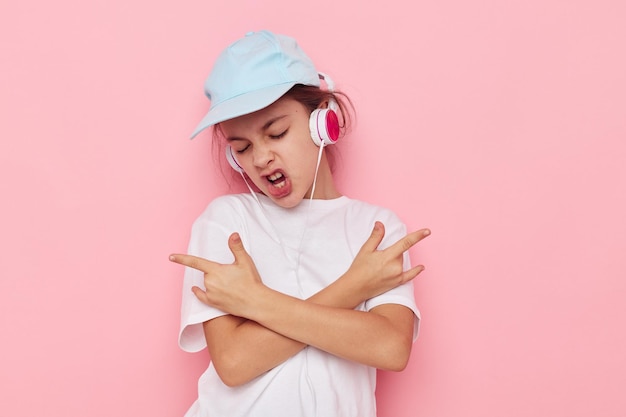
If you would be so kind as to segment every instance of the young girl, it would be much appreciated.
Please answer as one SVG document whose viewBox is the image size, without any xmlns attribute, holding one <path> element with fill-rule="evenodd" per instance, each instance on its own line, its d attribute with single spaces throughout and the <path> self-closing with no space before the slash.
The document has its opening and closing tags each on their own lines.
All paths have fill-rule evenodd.
<svg viewBox="0 0 626 417">
<path fill-rule="evenodd" d="M 341 136 L 349 119 L 346 105 L 328 77 L 320 73 L 292 38 L 263 31 L 248 34 L 228 47 L 217 59 L 204 87 L 212 105 L 193 135 L 213 125 L 215 138 L 225 144 L 228 161 L 247 183 L 251 193 L 224 196 L 214 199 L 193 225 L 188 255 L 174 254 L 169 259 L 185 266 L 180 341 L 183 350 L 194 352 L 208 347 L 212 363 L 199 380 L 199 397 L 185 416 L 233 417 L 266 416 L 375 417 L 376 369 L 400 371 L 406 366 L 419 323 L 419 312 L 414 301 L 412 279 L 424 269 L 420 266 L 410 268 L 407 250 L 430 233 L 426 228 L 406 235 L 405 227 L 391 211 L 346 197 L 336 189 L 325 148 Z M 322 78 L 328 88 L 320 88 Z"/>
</svg>

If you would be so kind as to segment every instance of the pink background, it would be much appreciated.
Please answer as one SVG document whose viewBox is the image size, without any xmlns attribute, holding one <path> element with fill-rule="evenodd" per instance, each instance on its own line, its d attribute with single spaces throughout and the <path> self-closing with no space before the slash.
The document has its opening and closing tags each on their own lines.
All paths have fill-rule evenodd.
<svg viewBox="0 0 626 417">
<path fill-rule="evenodd" d="M 353 136 L 343 141 L 339 184 L 346 194 L 393 208 L 411 228 L 430 227 L 434 234 L 411 254 L 426 267 L 416 283 L 416 295 L 423 314 L 422 332 L 405 373 L 380 373 L 380 417 L 589 416 L 618 417 L 626 416 L 626 279 L 626 6 L 622 0 L 508 0 L 412 2 L 322 1 L 302 3 L 291 0 L 246 1 L 83 0 L 5 1 L 0 8 L 0 192 L 2 196 L 0 223 L 0 414 L 8 416 L 181 416 L 196 396 L 196 381 L 206 364 L 207 354 L 185 354 L 176 347 L 182 269 L 166 261 L 168 253 L 185 250 L 191 223 L 211 198 L 229 190 L 211 158 L 209 134 L 192 141 L 186 139 L 208 107 L 201 89 L 213 59 L 224 46 L 249 30 L 267 28 L 294 36 L 317 63 L 354 99 L 359 117 Z"/>
</svg>

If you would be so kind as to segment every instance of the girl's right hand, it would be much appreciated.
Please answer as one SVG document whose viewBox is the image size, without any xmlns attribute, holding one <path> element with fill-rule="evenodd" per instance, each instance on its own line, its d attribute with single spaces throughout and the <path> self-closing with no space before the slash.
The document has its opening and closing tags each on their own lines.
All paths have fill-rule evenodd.
<svg viewBox="0 0 626 417">
<path fill-rule="evenodd" d="M 422 239 L 430 235 L 430 229 L 422 229 L 408 234 L 389 247 L 383 250 L 377 250 L 384 237 L 385 231 L 384 225 L 377 221 L 371 235 L 358 252 L 348 271 L 341 278 L 350 281 L 357 292 L 361 295 L 362 301 L 369 299 L 401 285 L 413 279 L 424 269 L 423 265 L 416 266 L 403 272 L 403 254 Z"/>
</svg>

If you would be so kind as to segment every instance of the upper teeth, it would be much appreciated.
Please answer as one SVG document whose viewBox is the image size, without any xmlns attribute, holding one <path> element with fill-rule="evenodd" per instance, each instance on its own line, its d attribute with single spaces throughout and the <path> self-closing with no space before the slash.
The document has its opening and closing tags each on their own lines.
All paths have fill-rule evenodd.
<svg viewBox="0 0 626 417">
<path fill-rule="evenodd" d="M 276 181 L 278 179 L 283 177 L 283 174 L 279 172 L 277 173 L 275 173 L 267 177 L 271 181 Z"/>
</svg>

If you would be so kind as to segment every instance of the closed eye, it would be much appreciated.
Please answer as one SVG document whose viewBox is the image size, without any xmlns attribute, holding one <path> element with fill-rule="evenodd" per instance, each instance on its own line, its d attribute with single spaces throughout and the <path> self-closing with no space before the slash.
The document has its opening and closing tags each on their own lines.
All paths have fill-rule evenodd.
<svg viewBox="0 0 626 417">
<path fill-rule="evenodd" d="M 249 147 L 251 145 L 246 145 L 244 148 L 240 149 L 236 149 L 235 151 L 236 153 L 241 154 L 245 152 Z"/>
<path fill-rule="evenodd" d="M 287 129 L 281 133 L 277 135 L 269 135 L 271 139 L 279 139 L 283 137 L 287 134 L 289 129 Z"/>
</svg>

